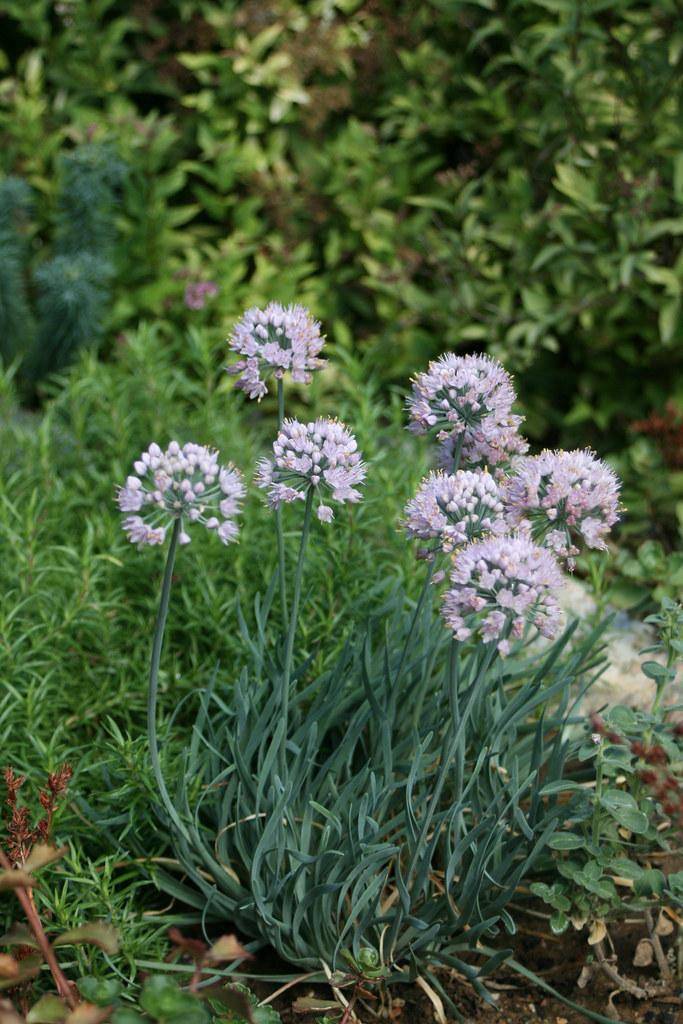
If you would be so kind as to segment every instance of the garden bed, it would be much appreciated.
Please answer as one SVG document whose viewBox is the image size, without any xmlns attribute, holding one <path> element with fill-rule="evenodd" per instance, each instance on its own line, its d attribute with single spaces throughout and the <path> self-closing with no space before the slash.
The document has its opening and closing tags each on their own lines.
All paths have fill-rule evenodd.
<svg viewBox="0 0 683 1024">
<path fill-rule="evenodd" d="M 587 1016 L 546 993 L 511 969 L 502 969 L 488 985 L 498 1007 L 484 1003 L 462 977 L 453 972 L 440 972 L 439 976 L 449 996 L 468 1024 L 532 1024 L 586 1024 Z M 532 924 L 528 928 L 521 924 L 515 943 L 515 956 L 518 961 L 565 997 L 590 1012 L 609 1017 L 610 996 L 615 988 L 605 976 L 597 975 L 583 988 L 578 983 L 588 953 L 584 935 L 574 932 L 561 936 L 547 934 Z M 683 992 L 675 984 L 650 999 L 637 1000 L 623 993 L 613 1001 L 615 1016 L 625 1024 L 678 1024 L 683 1018 Z M 393 1001 L 381 1010 L 382 1018 L 398 1024 L 429 1024 L 438 1019 L 434 1006 L 423 990 L 416 985 L 392 989 Z M 613 935 L 620 963 L 630 964 L 642 932 L 638 927 L 625 925 Z M 303 1015 L 294 1009 L 291 991 L 275 1002 L 285 1024 L 314 1021 L 315 1014 Z M 657 984 L 656 971 L 632 968 L 629 977 L 641 984 Z M 294 991 L 296 995 L 330 999 L 329 988 L 302 986 Z M 361 1010 L 358 1017 L 366 1024 L 375 1018 Z M 369 1003 L 374 1009 L 380 1005 L 380 1000 Z M 263 988 L 262 995 L 266 999 L 268 994 Z"/>
</svg>

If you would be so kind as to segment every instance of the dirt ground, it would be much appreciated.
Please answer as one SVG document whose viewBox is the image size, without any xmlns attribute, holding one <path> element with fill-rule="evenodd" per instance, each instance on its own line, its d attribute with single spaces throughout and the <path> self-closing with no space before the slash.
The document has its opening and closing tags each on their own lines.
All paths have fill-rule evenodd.
<svg viewBox="0 0 683 1024">
<path fill-rule="evenodd" d="M 659 992 L 654 999 L 639 1001 L 622 992 L 613 997 L 611 1015 L 609 1007 L 614 985 L 601 974 L 596 974 L 585 987 L 579 988 L 577 984 L 588 949 L 583 936 L 572 933 L 558 937 L 521 928 L 516 940 L 516 959 L 567 998 L 585 1008 L 628 1024 L 683 1024 L 683 983 Z M 488 984 L 496 999 L 498 1008 L 487 1005 L 462 978 L 441 976 L 442 982 L 467 1024 L 584 1024 L 588 1018 L 546 993 L 507 967 L 497 974 Z M 377 1001 L 367 1003 L 375 1013 L 358 1006 L 358 1018 L 365 1024 L 373 1024 L 378 1018 L 396 1024 L 432 1024 L 436 1019 L 434 1007 L 425 993 L 417 985 L 404 988 L 392 988 L 393 1004 L 382 1011 Z M 631 966 L 636 943 L 643 932 L 626 929 L 615 939 L 621 971 L 635 981 L 652 985 L 656 978 L 654 969 L 640 970 Z M 303 987 L 288 999 L 283 999 L 278 1007 L 286 1024 L 313 1024 L 317 1016 L 292 1013 L 292 998 L 309 995 L 330 999 L 330 993 Z"/>
</svg>

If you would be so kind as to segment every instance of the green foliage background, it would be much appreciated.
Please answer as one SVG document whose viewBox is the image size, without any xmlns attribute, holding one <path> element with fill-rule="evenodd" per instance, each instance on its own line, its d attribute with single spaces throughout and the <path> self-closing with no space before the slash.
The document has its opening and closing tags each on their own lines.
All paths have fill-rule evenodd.
<svg viewBox="0 0 683 1024">
<path fill-rule="evenodd" d="M 683 5 L 674 0 L 222 0 L 0 0 L 0 176 L 13 182 L 0 210 L 0 321 L 30 349 L 37 309 L 48 345 L 61 329 L 59 239 L 89 219 L 76 214 L 64 224 L 64 194 L 72 191 L 71 211 L 94 214 L 76 178 L 68 175 L 69 155 L 93 144 L 123 166 L 118 203 L 77 246 L 107 260 L 106 282 L 87 263 L 84 283 L 97 299 L 98 321 L 88 327 L 85 304 L 74 303 L 81 353 L 62 376 L 43 381 L 38 409 L 17 403 L 15 364 L 0 377 L 0 742 L 5 760 L 33 774 L 68 757 L 77 765 L 76 793 L 100 799 L 102 763 L 137 780 L 113 792 L 113 809 L 131 808 L 131 828 L 145 830 L 147 758 L 142 726 L 149 634 L 160 565 L 154 554 L 127 550 L 112 492 L 144 445 L 173 436 L 214 444 L 247 471 L 275 422 L 228 392 L 223 341 L 243 307 L 273 299 L 309 304 L 334 343 L 335 360 L 298 402 L 348 418 L 372 467 L 365 498 L 344 530 L 317 537 L 304 647 L 313 652 L 324 634 L 330 658 L 353 618 L 361 620 L 387 579 L 416 580 L 414 555 L 396 529 L 396 518 L 425 466 L 423 449 L 401 432 L 400 395 L 408 376 L 445 349 L 489 351 L 514 370 L 533 445 L 591 445 L 610 458 L 624 478 L 627 515 L 620 534 L 618 591 L 626 604 L 683 589 L 683 394 Z M 272 522 L 253 498 L 242 545 L 227 555 L 197 541 L 183 556 L 162 706 L 193 693 L 215 664 L 237 662 L 241 646 L 233 631 L 235 583 L 249 601 L 273 565 Z M 125 872 L 103 840 L 71 813 L 72 859 L 52 909 L 56 926 L 73 925 L 97 908 L 123 927 L 125 963 L 163 956 L 162 926 L 139 922 L 138 890 L 148 884 L 134 866 Z M 199 279 L 216 281 L 220 294 L 201 311 L 186 308 L 184 288 Z M 668 420 L 672 442 L 632 427 L 654 411 Z M 10 201 L 23 212 L 18 232 L 8 213 Z M 49 289 L 35 293 L 49 266 Z M 100 324 L 100 289 L 109 303 Z"/>
<path fill-rule="evenodd" d="M 683 524 L 683 456 L 663 458 L 658 441 L 637 436 L 630 425 L 672 402 L 669 419 L 683 406 L 683 117 L 683 35 L 680 2 L 636 0 L 430 0 L 421 4 L 383 0 L 163 0 L 0 0 L 0 166 L 27 181 L 35 193 L 30 243 L 34 263 L 44 260 L 59 212 L 60 157 L 78 143 L 105 143 L 129 167 L 117 220 L 116 276 L 103 353 L 141 318 L 162 318 L 177 328 L 202 322 L 220 337 L 245 305 L 274 299 L 309 303 L 333 339 L 364 358 L 366 369 L 390 388 L 446 348 L 489 350 L 515 371 L 535 443 L 593 446 L 617 459 L 632 512 L 627 531 L 634 551 L 623 564 L 625 578 L 670 592 L 683 584 L 683 561 L 667 564 L 666 554 L 679 546 Z M 188 311 L 182 299 L 188 281 L 215 279 L 221 294 L 206 312 Z"/>
</svg>

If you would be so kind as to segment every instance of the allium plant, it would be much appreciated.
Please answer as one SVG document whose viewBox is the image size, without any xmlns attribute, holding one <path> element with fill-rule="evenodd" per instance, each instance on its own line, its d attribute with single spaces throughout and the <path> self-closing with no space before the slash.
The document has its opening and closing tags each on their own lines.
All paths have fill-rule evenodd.
<svg viewBox="0 0 683 1024">
<path fill-rule="evenodd" d="M 319 357 L 325 340 L 320 331 L 320 325 L 305 308 L 299 305 L 283 306 L 272 301 L 264 309 L 254 308 L 248 309 L 235 326 L 229 341 L 230 348 L 242 357 L 227 369 L 230 374 L 238 376 L 237 386 L 251 398 L 259 400 L 268 393 L 267 380 L 271 376 L 280 381 L 288 372 L 295 383 L 310 383 L 312 372 L 324 366 L 325 361 Z"/>
<path fill-rule="evenodd" d="M 447 553 L 472 541 L 483 537 L 490 533 L 503 533 L 506 529 L 503 506 L 498 485 L 490 474 L 481 470 L 460 470 L 455 473 L 432 472 L 421 483 L 416 495 L 406 504 L 404 526 L 409 537 L 434 542 L 432 547 Z"/>
<path fill-rule="evenodd" d="M 362 496 L 358 488 L 363 483 L 366 471 L 354 437 L 343 423 L 330 419 L 319 419 L 308 423 L 302 423 L 296 420 L 285 420 L 273 445 L 273 458 L 260 461 L 256 477 L 257 485 L 268 492 L 268 502 L 272 508 L 278 508 L 281 504 L 329 495 L 329 499 L 337 503 L 358 502 Z M 319 503 L 316 512 L 318 519 L 329 523 L 333 517 L 333 509 L 327 504 Z"/>
<path fill-rule="evenodd" d="M 173 523 L 181 524 L 178 537 L 179 544 L 189 544 L 191 538 L 184 526 L 199 524 L 215 532 L 224 545 L 236 540 L 238 533 L 236 521 L 245 492 L 241 474 L 232 466 L 220 466 L 217 451 L 190 442 L 182 446 L 173 440 L 165 451 L 153 442 L 134 464 L 135 474 L 129 476 L 124 486 L 119 489 L 117 499 L 120 511 L 133 514 L 124 519 L 123 526 L 131 542 L 141 545 L 158 545 L 164 543 L 169 525 Z"/>
<path fill-rule="evenodd" d="M 561 626 L 561 614 L 557 596 L 562 584 L 562 574 L 552 554 L 523 537 L 506 536 L 480 541 L 457 553 L 450 576 L 450 586 L 443 598 L 443 618 L 457 640 L 475 639 L 484 644 L 495 643 L 500 654 L 506 655 L 510 649 L 510 638 L 521 639 L 528 625 L 534 626 L 542 636 L 553 639 Z"/>
<path fill-rule="evenodd" d="M 528 525 L 532 537 L 572 564 L 582 544 L 595 549 L 606 549 L 605 538 L 619 517 L 619 482 L 614 472 L 590 451 L 545 451 L 537 455 L 517 460 L 505 487 L 506 510 L 511 523 L 521 527 Z"/>
<path fill-rule="evenodd" d="M 437 454 L 437 464 L 448 473 L 452 471 L 459 456 L 466 465 L 490 467 L 498 477 L 508 469 L 514 457 L 526 454 L 529 448 L 528 441 L 518 432 L 524 419 L 520 416 L 512 414 L 502 418 L 492 417 L 479 425 L 471 428 L 463 433 L 452 433 L 441 441 Z"/>
<path fill-rule="evenodd" d="M 352 986 L 352 1001 L 365 986 L 425 978 L 458 1015 L 433 968 L 454 968 L 489 1000 L 483 978 L 505 959 L 528 975 L 504 947 L 493 948 L 488 941 L 514 927 L 507 906 L 563 817 L 563 808 L 538 798 L 539 779 L 558 784 L 572 744 L 564 731 L 571 684 L 596 665 L 594 646 L 599 631 L 568 649 L 572 626 L 542 653 L 525 653 L 535 634 L 554 637 L 559 627 L 557 592 L 563 579 L 553 553 L 526 536 L 506 533 L 500 494 L 510 454 L 523 450 L 510 378 L 499 364 L 484 356 L 445 356 L 416 378 L 409 406 L 413 429 L 452 446 L 450 473 L 431 473 L 405 511 L 408 534 L 431 543 L 432 559 L 417 604 L 406 613 L 401 590 L 361 628 L 349 628 L 347 641 L 333 666 L 316 677 L 310 653 L 297 651 L 307 547 L 314 517 L 329 523 L 333 503 L 357 503 L 366 471 L 352 433 L 335 419 L 285 420 L 283 374 L 305 380 L 317 364 L 321 341 L 317 325 L 295 335 L 305 313 L 272 306 L 244 315 L 232 343 L 242 353 L 240 386 L 254 397 L 264 395 L 269 374 L 278 380 L 278 433 L 271 456 L 258 466 L 257 481 L 275 512 L 278 541 L 278 575 L 255 605 L 256 632 L 239 618 L 252 665 L 224 687 L 217 679 L 202 692 L 199 715 L 173 798 L 162 773 L 156 731 L 157 680 L 176 548 L 190 511 L 204 500 L 192 478 L 187 492 L 182 471 L 164 489 L 153 477 L 165 456 L 155 448 L 120 494 L 120 506 L 157 531 L 174 519 L 153 645 L 148 716 L 152 763 L 165 815 L 186 882 L 159 873 L 158 880 L 208 918 L 230 919 L 246 935 L 271 944 L 283 958 L 341 987 Z M 280 512 L 285 505 L 300 514 L 301 529 L 290 602 Z M 452 558 L 442 620 L 434 612 L 434 564 Z M 494 465 L 502 479 L 488 475 L 481 462 Z"/>
</svg>

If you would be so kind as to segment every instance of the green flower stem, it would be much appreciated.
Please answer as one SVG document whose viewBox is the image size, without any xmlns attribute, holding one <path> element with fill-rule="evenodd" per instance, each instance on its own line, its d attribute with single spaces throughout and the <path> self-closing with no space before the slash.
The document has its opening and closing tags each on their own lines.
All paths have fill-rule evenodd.
<svg viewBox="0 0 683 1024">
<path fill-rule="evenodd" d="M 288 717 L 289 693 L 292 665 L 293 651 L 301 593 L 301 588 L 305 555 L 311 525 L 314 490 L 311 485 L 307 493 L 304 517 L 295 578 L 293 598 L 286 643 L 285 656 L 282 679 L 281 701 L 282 723 L 282 739 L 280 751 L 280 758 L 281 768 L 284 775 L 285 761 L 285 753 L 288 729 Z"/>
<path fill-rule="evenodd" d="M 177 518 L 174 523 L 164 573 L 160 600 L 156 619 L 151 658 L 147 708 L 147 717 L 148 739 L 152 769 L 162 802 L 171 820 L 182 835 L 187 836 L 187 831 L 179 817 L 168 792 L 161 768 L 160 762 L 156 722 L 158 695 L 158 675 L 169 603 L 173 572 L 181 527 L 181 519 Z"/>
<path fill-rule="evenodd" d="M 284 629 L 287 630 L 288 624 L 288 615 L 286 585 L 285 558 L 285 550 L 282 517 L 282 508 L 280 504 L 275 510 L 276 532 L 277 536 L 278 570 L 280 595 Z M 279 379 L 277 383 L 278 407 L 278 432 L 281 428 L 284 418 L 284 387 L 283 380 Z"/>
<path fill-rule="evenodd" d="M 451 471 L 454 474 L 460 469 L 462 450 L 464 442 L 464 433 L 461 433 L 458 438 L 453 457 L 453 465 Z"/>
<path fill-rule="evenodd" d="M 460 682 L 459 663 L 461 643 L 453 638 L 451 642 L 446 670 L 447 690 L 450 696 L 451 710 L 450 721 L 444 737 L 439 767 L 434 787 L 430 796 L 429 804 L 406 876 L 406 886 L 410 882 L 419 860 L 425 849 L 426 840 L 438 807 L 444 785 L 451 769 L 451 765 L 459 744 L 465 743 L 465 731 L 471 712 L 476 700 L 480 695 L 480 687 L 485 680 L 498 649 L 493 644 L 489 644 L 485 654 L 478 662 L 463 711 L 458 715 L 458 691 Z"/>
<path fill-rule="evenodd" d="M 598 846 L 600 835 L 601 811 L 601 802 L 603 778 L 603 759 L 602 742 L 598 744 L 596 756 L 596 776 L 595 799 L 593 810 L 592 825 L 592 842 L 594 846 Z"/>
</svg>

